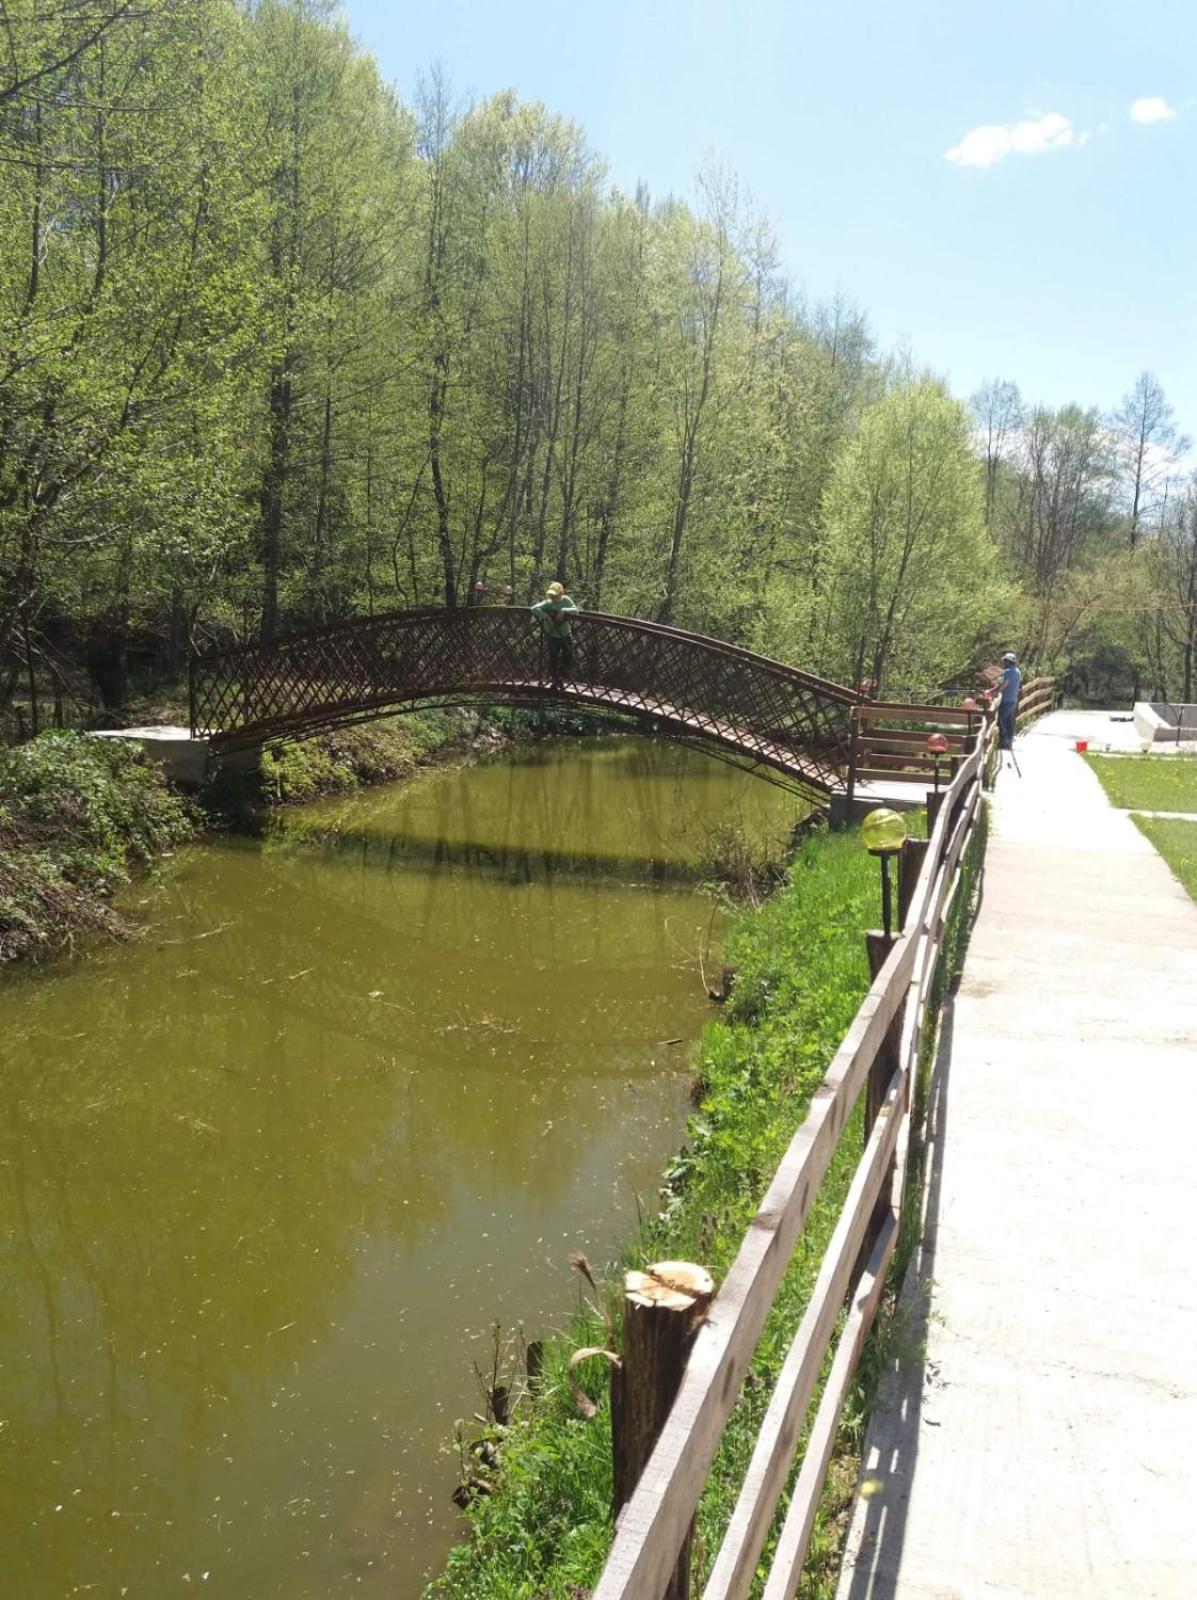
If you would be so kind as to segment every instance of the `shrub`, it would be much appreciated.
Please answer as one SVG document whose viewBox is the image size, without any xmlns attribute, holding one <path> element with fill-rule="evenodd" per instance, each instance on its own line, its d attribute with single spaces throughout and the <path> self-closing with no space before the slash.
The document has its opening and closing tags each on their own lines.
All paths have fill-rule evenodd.
<svg viewBox="0 0 1197 1600">
<path fill-rule="evenodd" d="M 140 751 L 122 742 L 56 730 L 14 749 L 0 749 L 0 962 L 24 953 L 52 949 L 87 929 L 123 927 L 107 903 L 115 890 L 128 881 L 132 865 L 146 862 L 190 835 L 194 823 L 185 801 L 168 788 L 158 768 L 146 762 Z"/>
</svg>

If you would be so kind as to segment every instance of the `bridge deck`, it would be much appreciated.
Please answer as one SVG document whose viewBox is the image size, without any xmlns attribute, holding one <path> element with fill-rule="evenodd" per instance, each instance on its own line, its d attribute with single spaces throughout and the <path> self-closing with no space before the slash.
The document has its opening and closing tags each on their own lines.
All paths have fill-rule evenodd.
<svg viewBox="0 0 1197 1600">
<path fill-rule="evenodd" d="M 1006 769 L 999 778 L 982 906 L 941 1050 L 925 1243 L 905 1288 L 909 1320 L 866 1445 L 866 1492 L 855 1508 L 838 1600 L 1040 1600 L 1179 1597 L 1193 1593 L 1193 1441 L 1197 1431 L 1197 1279 L 1192 1270 L 1192 1220 L 1197 1211 L 1197 909 L 1128 817 L 1114 810 L 1071 744 L 1073 735 L 1104 738 L 1110 725 L 1064 711 L 1044 719 L 1017 747 L 1023 778 Z"/>
</svg>

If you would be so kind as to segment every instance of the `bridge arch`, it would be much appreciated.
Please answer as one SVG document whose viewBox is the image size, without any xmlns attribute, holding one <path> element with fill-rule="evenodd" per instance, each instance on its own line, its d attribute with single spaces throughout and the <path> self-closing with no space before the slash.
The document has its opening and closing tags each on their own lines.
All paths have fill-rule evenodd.
<svg viewBox="0 0 1197 1600">
<path fill-rule="evenodd" d="M 846 782 L 851 758 L 854 691 L 739 647 L 663 625 L 591 612 L 572 614 L 574 660 L 568 680 L 553 682 L 542 626 L 526 608 L 514 607 L 423 608 L 352 619 L 254 645 L 204 652 L 191 660 L 191 723 L 193 736 L 207 738 L 214 752 L 230 752 L 429 705 L 489 704 L 579 706 L 630 717 L 669 737 L 702 746 L 790 786 L 826 795 Z"/>
</svg>

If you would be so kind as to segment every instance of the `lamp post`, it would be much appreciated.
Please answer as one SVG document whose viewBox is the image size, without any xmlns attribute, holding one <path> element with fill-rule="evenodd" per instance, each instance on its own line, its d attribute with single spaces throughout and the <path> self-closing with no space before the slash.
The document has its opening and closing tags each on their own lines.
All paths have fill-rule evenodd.
<svg viewBox="0 0 1197 1600">
<path fill-rule="evenodd" d="M 940 774 L 940 757 L 946 754 L 948 750 L 948 742 L 946 736 L 939 732 L 933 732 L 927 737 L 927 752 L 932 756 L 934 765 L 934 793 L 939 794 Z"/>
<path fill-rule="evenodd" d="M 887 808 L 877 808 L 864 818 L 861 825 L 862 841 L 869 853 L 880 859 L 882 891 L 882 912 L 885 941 L 887 945 L 893 941 L 892 887 L 890 876 L 890 862 L 900 851 L 907 837 L 906 825 L 901 815 Z"/>
<path fill-rule="evenodd" d="M 974 746 L 975 718 L 978 716 L 980 709 L 974 696 L 965 696 L 961 703 L 961 707 L 968 715 L 967 727 L 968 741 L 966 748 L 970 753 Z"/>
</svg>

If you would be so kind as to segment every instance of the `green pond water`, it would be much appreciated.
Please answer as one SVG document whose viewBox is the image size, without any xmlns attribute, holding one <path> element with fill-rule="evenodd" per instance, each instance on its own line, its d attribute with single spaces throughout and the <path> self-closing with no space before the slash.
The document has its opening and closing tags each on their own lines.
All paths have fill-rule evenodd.
<svg viewBox="0 0 1197 1600">
<path fill-rule="evenodd" d="M 545 745 L 290 815 L 264 839 L 226 838 L 182 854 L 131 899 L 149 924 L 146 938 L 0 981 L 0 1283 L 0 1591 L 5 1597 L 370 1594 L 413 1598 L 462 1530 L 453 1505 L 453 1424 L 482 1405 L 472 1365 L 489 1365 L 493 1322 L 535 1337 L 563 1323 L 579 1292 L 566 1255 L 578 1247 L 599 1258 L 634 1227 L 638 1197 L 653 1208 L 660 1174 L 685 1128 L 693 1042 L 710 1014 L 696 963 L 712 917 L 695 868 L 730 822 L 779 844 L 795 814 L 789 796 L 696 753 L 630 739 Z"/>
</svg>

